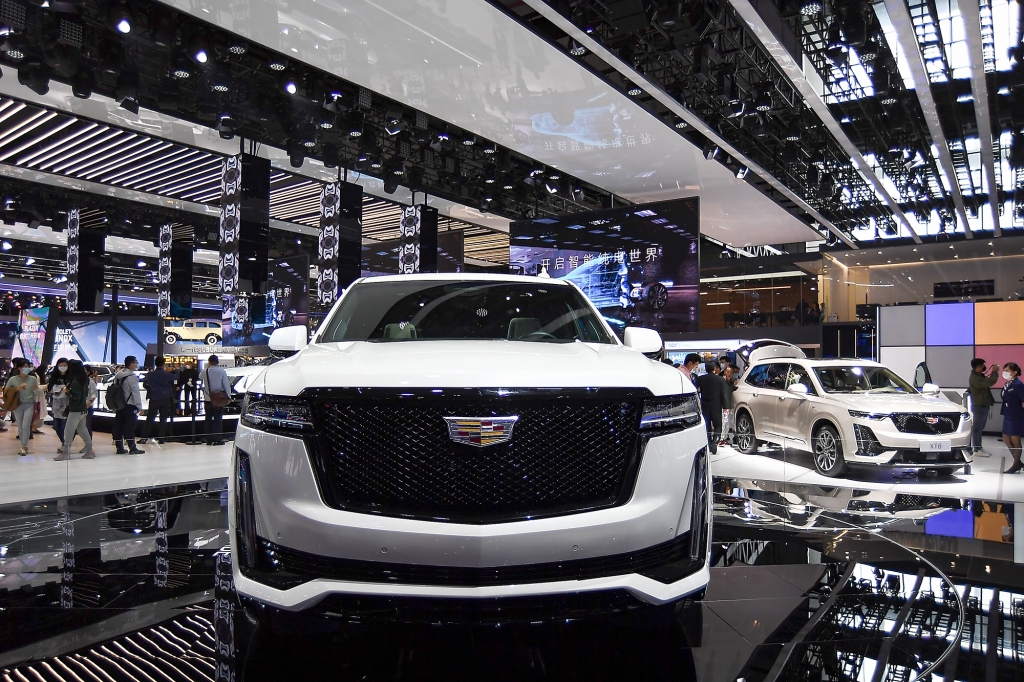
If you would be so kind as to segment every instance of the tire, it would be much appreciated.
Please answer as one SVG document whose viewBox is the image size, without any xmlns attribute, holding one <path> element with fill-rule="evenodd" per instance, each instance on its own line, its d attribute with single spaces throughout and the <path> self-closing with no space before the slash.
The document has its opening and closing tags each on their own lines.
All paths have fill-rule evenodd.
<svg viewBox="0 0 1024 682">
<path fill-rule="evenodd" d="M 245 336 L 251 336 L 255 328 L 253 322 L 247 322 L 243 324 L 242 331 Z"/>
<path fill-rule="evenodd" d="M 935 471 L 937 476 L 942 477 L 950 477 L 954 475 L 959 467 L 943 467 L 935 469 Z"/>
<path fill-rule="evenodd" d="M 220 341 L 220 337 L 215 334 L 211 333 L 206 336 L 204 340 L 206 345 L 215 345 Z"/>
<path fill-rule="evenodd" d="M 847 472 L 847 466 L 843 455 L 841 438 L 837 430 L 831 424 L 825 424 L 816 431 L 813 441 L 813 457 L 816 470 L 823 475 L 829 477 L 837 477 Z"/>
<path fill-rule="evenodd" d="M 668 291 L 664 284 L 658 282 L 651 285 L 647 293 L 647 302 L 650 308 L 654 310 L 661 310 L 667 305 L 668 297 Z"/>
<path fill-rule="evenodd" d="M 164 340 L 166 344 L 172 345 L 176 344 L 179 338 L 176 334 L 172 333 L 167 333 Z"/>
<path fill-rule="evenodd" d="M 747 411 L 742 411 L 737 415 L 734 436 L 735 448 L 743 454 L 756 454 L 758 446 L 752 418 Z"/>
</svg>

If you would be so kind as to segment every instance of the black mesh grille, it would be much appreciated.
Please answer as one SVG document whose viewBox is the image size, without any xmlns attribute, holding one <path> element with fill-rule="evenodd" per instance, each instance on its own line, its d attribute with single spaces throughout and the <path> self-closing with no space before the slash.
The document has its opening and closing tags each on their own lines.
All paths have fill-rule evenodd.
<svg viewBox="0 0 1024 682">
<path fill-rule="evenodd" d="M 930 414 L 904 413 L 894 413 L 892 418 L 898 430 L 902 432 L 915 434 L 932 435 L 948 434 L 956 431 L 959 425 L 960 419 L 960 413 Z"/>
<path fill-rule="evenodd" d="M 625 502 L 631 493 L 638 463 L 638 428 L 640 399 L 634 395 L 578 397 L 534 396 L 413 396 L 402 398 L 321 394 L 312 396 L 317 430 L 315 460 L 326 503 L 337 508 L 387 515 L 471 523 L 491 523 L 596 509 Z M 518 415 L 510 441 L 480 448 L 452 441 L 444 417 L 498 417 Z"/>
</svg>

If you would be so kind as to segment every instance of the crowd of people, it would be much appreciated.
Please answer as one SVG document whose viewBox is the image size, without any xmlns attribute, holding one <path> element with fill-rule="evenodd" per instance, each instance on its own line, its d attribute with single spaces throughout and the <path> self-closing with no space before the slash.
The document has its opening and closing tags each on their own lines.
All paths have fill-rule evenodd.
<svg viewBox="0 0 1024 682">
<path fill-rule="evenodd" d="M 1021 379 L 1021 368 L 1017 363 L 1007 362 L 1001 367 L 997 363 L 989 367 L 983 358 L 974 358 L 971 362 L 971 373 L 969 379 L 969 388 L 973 421 L 971 446 L 975 456 L 990 456 L 982 447 L 982 434 L 994 402 L 991 389 L 1001 377 L 1004 381 L 1001 395 L 1002 401 L 1001 414 L 1003 418 L 1002 439 L 1013 459 L 1013 465 L 1003 473 L 1012 474 L 1024 470 L 1021 460 L 1022 446 L 1021 440 L 1024 435 L 1024 383 Z"/>
<path fill-rule="evenodd" d="M 224 445 L 223 411 L 231 395 L 230 382 L 216 355 L 211 355 L 205 370 L 200 374 L 190 363 L 169 372 L 165 358 L 156 357 L 155 365 L 141 381 L 138 374 L 139 362 L 135 356 L 127 356 L 114 374 L 104 396 L 100 395 L 98 370 L 76 359 L 59 358 L 51 371 L 44 366 L 36 367 L 26 358 L 14 358 L 8 368 L 0 367 L 5 377 L 0 415 L 0 433 L 10 431 L 5 422 L 9 419 L 16 427 L 20 445 L 19 456 L 30 454 L 30 442 L 36 434 L 41 434 L 44 420 L 48 413 L 52 418 L 52 426 L 61 444 L 57 449 L 55 461 L 70 460 L 73 440 L 80 436 L 84 446 L 79 451 L 85 460 L 95 458 L 93 439 L 94 414 L 101 401 L 114 414 L 112 437 L 116 454 L 140 455 L 146 453 L 137 446 L 147 443 L 156 427 L 155 441 L 161 445 L 167 440 L 169 423 L 176 414 L 187 416 L 197 414 L 200 389 L 204 402 L 207 442 L 212 445 Z M 136 440 L 139 416 L 145 409 L 146 417 L 141 439 Z M 148 405 L 143 402 L 141 388 L 146 388 Z"/>
<path fill-rule="evenodd" d="M 704 373 L 699 376 L 695 375 L 701 363 L 701 357 L 696 353 L 688 353 L 682 363 L 672 363 L 698 388 L 701 410 L 706 424 L 710 453 L 716 455 L 718 446 L 732 443 L 732 414 L 733 394 L 736 388 L 740 373 L 739 368 L 730 362 L 728 356 L 722 355 L 718 359 L 704 362 Z"/>
</svg>

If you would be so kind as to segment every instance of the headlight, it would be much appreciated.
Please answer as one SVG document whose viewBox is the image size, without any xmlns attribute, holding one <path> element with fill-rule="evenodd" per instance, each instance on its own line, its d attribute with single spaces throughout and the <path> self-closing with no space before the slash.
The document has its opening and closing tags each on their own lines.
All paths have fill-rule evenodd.
<svg viewBox="0 0 1024 682">
<path fill-rule="evenodd" d="M 656 398 L 644 400 L 640 425 L 640 430 L 684 429 L 700 424 L 701 416 L 696 393 L 668 398 Z"/>
<path fill-rule="evenodd" d="M 849 410 L 849 414 L 851 417 L 878 421 L 890 418 L 891 414 L 887 413 L 879 413 Z"/>
<path fill-rule="evenodd" d="M 961 413 L 962 420 L 965 421 L 969 420 L 972 418 L 972 414 L 969 412 L 965 412 Z"/>
<path fill-rule="evenodd" d="M 307 432 L 313 429 L 312 413 L 308 403 L 300 399 L 286 397 L 266 396 L 255 394 L 246 394 L 243 402 L 241 418 L 242 423 L 248 426 L 263 430 L 276 430 L 292 432 Z"/>
</svg>

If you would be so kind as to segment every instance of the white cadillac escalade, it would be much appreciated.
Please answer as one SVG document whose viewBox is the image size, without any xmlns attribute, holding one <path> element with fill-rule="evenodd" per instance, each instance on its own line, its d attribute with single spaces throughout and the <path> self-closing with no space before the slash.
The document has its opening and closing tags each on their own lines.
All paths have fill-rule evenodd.
<svg viewBox="0 0 1024 682">
<path fill-rule="evenodd" d="M 661 350 L 661 338 L 651 329 L 625 329 L 624 345 L 574 284 L 549 278 L 473 275 L 406 275 L 357 280 L 343 295 L 307 346 L 304 327 L 277 330 L 271 345 L 300 351 L 250 381 L 235 442 L 230 517 L 234 578 L 239 593 L 259 618 L 310 609 L 323 613 L 393 612 L 413 602 L 435 614 L 444 605 L 477 609 L 483 605 L 511 615 L 516 605 L 549 601 L 565 609 L 666 603 L 701 596 L 707 584 L 711 509 L 706 436 L 693 386 L 675 369 L 644 356 Z"/>
</svg>

